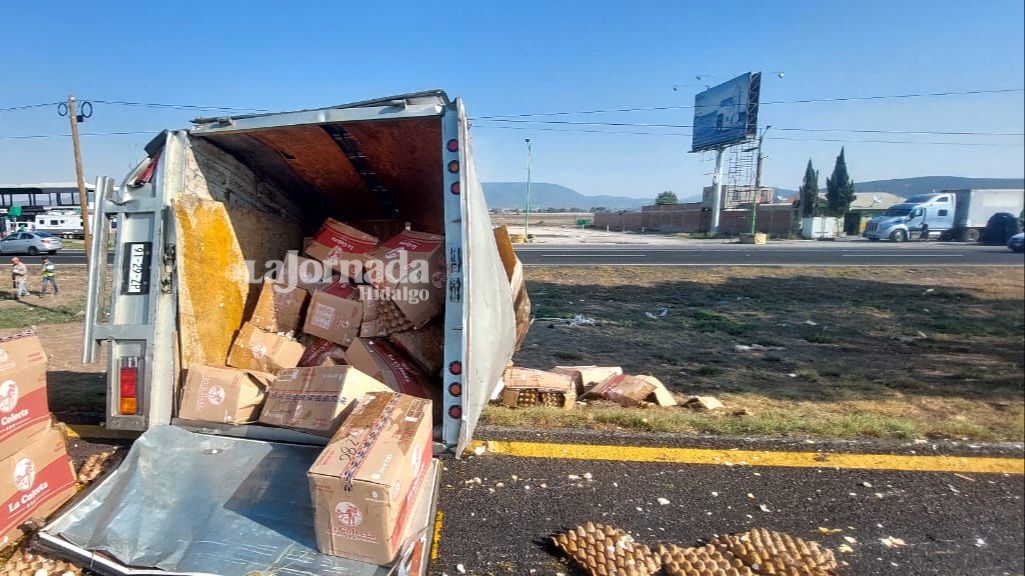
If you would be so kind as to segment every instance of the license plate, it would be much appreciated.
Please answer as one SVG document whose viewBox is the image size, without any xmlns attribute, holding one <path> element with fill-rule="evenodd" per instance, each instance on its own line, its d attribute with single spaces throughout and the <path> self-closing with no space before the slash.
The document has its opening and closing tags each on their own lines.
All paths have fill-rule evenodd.
<svg viewBox="0 0 1025 576">
<path fill-rule="evenodd" d="M 148 294 L 150 282 L 150 270 L 152 255 L 152 244 L 149 242 L 127 243 L 123 267 L 123 273 L 124 283 L 122 289 L 122 294 Z"/>
</svg>

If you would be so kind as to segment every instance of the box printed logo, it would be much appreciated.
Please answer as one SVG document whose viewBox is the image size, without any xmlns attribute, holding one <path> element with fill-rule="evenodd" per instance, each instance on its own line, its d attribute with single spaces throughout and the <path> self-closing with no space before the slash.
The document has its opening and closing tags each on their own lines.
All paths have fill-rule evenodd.
<svg viewBox="0 0 1025 576">
<path fill-rule="evenodd" d="M 26 457 L 18 461 L 14 467 L 13 476 L 13 481 L 14 485 L 18 490 L 23 492 L 31 489 L 34 484 L 36 473 L 36 468 L 34 464 L 30 459 Z"/>
<path fill-rule="evenodd" d="M 335 514 L 338 521 L 342 526 L 351 527 L 358 526 L 362 521 L 363 515 L 359 508 L 354 503 L 344 501 L 338 503 L 335 507 Z"/>
<path fill-rule="evenodd" d="M 19 390 L 17 385 L 14 380 L 5 380 L 0 386 L 0 413 L 6 414 L 12 412 L 15 408 L 19 399 Z"/>
<path fill-rule="evenodd" d="M 211 405 L 215 406 L 220 405 L 224 402 L 226 395 L 224 388 L 220 385 L 214 385 L 207 390 L 207 398 Z"/>
</svg>

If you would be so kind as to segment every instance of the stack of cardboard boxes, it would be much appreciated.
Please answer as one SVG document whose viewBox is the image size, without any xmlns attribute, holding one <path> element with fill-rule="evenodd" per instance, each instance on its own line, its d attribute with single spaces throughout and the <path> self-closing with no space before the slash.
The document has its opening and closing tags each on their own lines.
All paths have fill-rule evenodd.
<svg viewBox="0 0 1025 576">
<path fill-rule="evenodd" d="M 647 375 L 625 375 L 620 367 L 588 366 L 556 366 L 550 371 L 516 367 L 510 364 L 503 373 L 503 386 L 497 398 L 498 402 L 512 408 L 527 407 L 539 405 L 569 409 L 573 408 L 577 399 L 588 400 L 598 399 L 613 402 L 625 406 L 643 406 L 647 405 L 670 406 L 678 405 L 675 398 L 657 378 Z"/>
<path fill-rule="evenodd" d="M 0 339 L 0 549 L 23 535 L 20 526 L 29 519 L 45 518 L 73 496 L 77 480 L 67 453 L 64 434 L 53 426 L 47 399 L 46 372 L 47 357 L 36 334 L 30 331 Z"/>
<path fill-rule="evenodd" d="M 440 378 L 444 340 L 438 316 L 442 312 L 445 282 L 444 237 L 406 229 L 400 222 L 375 221 L 346 224 L 329 218 L 304 247 L 304 257 L 291 252 L 280 275 L 263 280 L 250 315 L 239 329 L 223 365 L 196 365 L 188 367 L 178 415 L 183 419 L 232 424 L 260 423 L 331 436 L 354 401 L 365 392 L 390 390 L 433 400 L 440 411 Z M 383 242 L 374 233 L 391 234 Z"/>
<path fill-rule="evenodd" d="M 258 424 L 287 428 L 331 438 L 309 473 L 318 545 L 321 552 L 379 564 L 391 563 L 409 534 L 411 518 L 422 516 L 430 502 L 431 487 L 424 482 L 431 459 L 432 419 L 439 417 L 443 334 L 439 316 L 442 311 L 445 283 L 444 238 L 382 221 L 351 226 L 329 218 L 304 248 L 306 258 L 291 253 L 283 275 L 263 282 L 252 311 L 239 330 L 222 365 L 193 365 L 187 369 L 178 417 L 227 424 Z M 389 234 L 383 243 L 375 233 Z"/>
</svg>

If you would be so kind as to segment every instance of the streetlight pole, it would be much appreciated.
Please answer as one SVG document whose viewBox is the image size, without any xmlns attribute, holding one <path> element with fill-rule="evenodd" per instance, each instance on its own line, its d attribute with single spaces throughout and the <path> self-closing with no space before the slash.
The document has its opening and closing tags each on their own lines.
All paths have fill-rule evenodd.
<svg viewBox="0 0 1025 576">
<path fill-rule="evenodd" d="M 525 142 L 527 146 L 527 170 L 526 191 L 525 210 L 524 223 L 523 242 L 527 243 L 529 238 L 528 233 L 528 224 L 530 209 L 531 176 L 532 160 L 532 153 L 531 140 L 526 137 Z"/>
<path fill-rule="evenodd" d="M 756 232 L 756 225 L 758 205 L 758 200 L 760 195 L 763 161 L 765 157 L 762 154 L 762 146 L 765 134 L 772 126 L 767 124 L 758 139 L 757 150 L 756 175 L 755 186 L 755 193 L 753 199 L 751 211 L 751 233 L 753 236 Z"/>
</svg>

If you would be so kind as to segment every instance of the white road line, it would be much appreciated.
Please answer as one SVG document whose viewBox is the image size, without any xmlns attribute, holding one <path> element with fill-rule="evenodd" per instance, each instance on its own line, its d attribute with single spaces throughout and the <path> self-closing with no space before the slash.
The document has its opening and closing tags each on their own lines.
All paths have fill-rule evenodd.
<svg viewBox="0 0 1025 576">
<path fill-rule="evenodd" d="M 564 257 L 570 258 L 591 257 L 644 257 L 648 255 L 644 254 L 616 253 L 618 254 L 541 254 L 540 257 L 551 257 L 555 258 Z"/>
<path fill-rule="evenodd" d="M 932 264 L 921 263 L 879 264 L 866 264 L 850 263 L 846 264 L 830 263 L 726 263 L 719 262 L 715 263 L 624 263 L 620 266 L 627 267 L 719 267 L 725 268 L 732 267 L 798 268 L 811 267 L 836 267 L 845 268 L 874 267 L 878 268 L 889 267 L 925 266 L 942 267 L 977 267 L 981 268 L 996 267 L 1022 267 L 1021 263 L 1012 264 L 996 263 L 989 264 L 985 263 L 954 263 Z M 560 266 L 565 267 L 606 266 L 613 266 L 617 263 L 568 263 Z M 524 263 L 524 267 L 552 267 L 556 264 L 536 263 Z"/>
<path fill-rule="evenodd" d="M 922 257 L 963 257 L 963 254 L 916 254 L 912 255 L 904 254 L 841 254 L 841 257 L 859 257 L 863 258 L 880 257 L 900 257 L 912 259 Z"/>
</svg>

